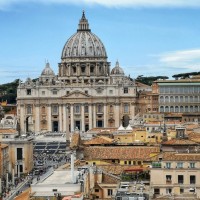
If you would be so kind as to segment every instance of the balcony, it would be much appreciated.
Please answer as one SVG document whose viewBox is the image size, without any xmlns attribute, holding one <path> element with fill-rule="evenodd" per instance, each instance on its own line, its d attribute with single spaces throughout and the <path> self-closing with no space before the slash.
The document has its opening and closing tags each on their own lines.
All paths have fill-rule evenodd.
<svg viewBox="0 0 200 200">
<path fill-rule="evenodd" d="M 170 180 L 166 180 L 166 184 L 172 184 L 172 180 L 168 179 Z"/>
</svg>

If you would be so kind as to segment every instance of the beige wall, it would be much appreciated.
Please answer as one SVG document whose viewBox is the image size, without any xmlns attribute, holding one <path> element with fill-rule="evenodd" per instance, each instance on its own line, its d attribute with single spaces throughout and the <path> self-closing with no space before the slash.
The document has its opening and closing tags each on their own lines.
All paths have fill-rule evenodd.
<svg viewBox="0 0 200 200">
<path fill-rule="evenodd" d="M 166 191 L 167 188 L 172 188 L 172 193 L 176 194 L 180 194 L 180 189 L 184 189 L 184 193 L 189 193 L 189 188 L 197 188 L 196 193 L 199 193 L 200 181 L 199 176 L 200 178 L 200 172 L 199 170 L 200 166 L 200 162 L 195 162 L 195 169 L 189 168 L 189 162 L 183 162 L 183 168 L 180 169 L 176 168 L 177 164 L 177 162 L 172 162 L 171 169 L 167 169 L 165 164 L 166 163 L 162 164 L 162 168 L 152 168 L 151 171 L 151 183 L 152 193 L 155 187 L 160 189 L 160 194 L 165 195 L 167 194 Z M 184 180 L 183 184 L 178 184 L 178 175 L 182 175 L 184 176 Z M 190 176 L 196 176 L 196 184 L 190 184 Z M 167 175 L 171 175 L 171 181 L 167 181 L 166 178 Z"/>
</svg>

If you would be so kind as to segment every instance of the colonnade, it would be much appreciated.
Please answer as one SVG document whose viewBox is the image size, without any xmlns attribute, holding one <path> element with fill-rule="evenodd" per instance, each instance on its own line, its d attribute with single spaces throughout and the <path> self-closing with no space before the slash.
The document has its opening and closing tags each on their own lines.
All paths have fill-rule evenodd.
<svg viewBox="0 0 200 200">
<path fill-rule="evenodd" d="M 111 113 L 108 104 L 102 102 L 102 108 L 101 113 L 96 106 L 99 104 L 92 103 L 88 104 L 80 103 L 68 103 L 64 104 L 49 104 L 45 105 L 45 113 L 41 113 L 41 106 L 38 104 L 32 105 L 32 113 L 30 114 L 32 122 L 30 123 L 31 129 L 30 131 L 34 132 L 49 131 L 55 131 L 55 126 L 53 122 L 56 122 L 58 127 L 56 131 L 65 132 L 74 132 L 78 122 L 80 130 L 84 132 L 91 129 L 99 126 L 98 124 L 99 120 L 103 128 L 109 127 L 109 119 L 113 118 L 112 119 L 113 123 L 113 127 L 119 127 L 121 124 L 121 119 L 122 117 L 120 113 L 123 113 L 123 107 L 121 107 L 119 103 L 113 105 L 113 110 Z M 26 117 L 27 119 L 26 106 L 21 104 L 20 109 L 20 127 L 22 132 L 27 132 L 26 127 Z M 52 109 L 52 105 L 57 106 L 58 110 L 57 114 L 53 113 Z M 135 106 L 132 106 L 133 114 L 130 115 L 134 116 Z M 80 108 L 78 111 L 74 108 L 79 104 Z M 45 131 L 42 127 L 41 123 L 45 123 Z M 85 110 L 85 106 L 88 106 L 87 111 Z M 87 130 L 86 129 L 87 126 Z"/>
</svg>

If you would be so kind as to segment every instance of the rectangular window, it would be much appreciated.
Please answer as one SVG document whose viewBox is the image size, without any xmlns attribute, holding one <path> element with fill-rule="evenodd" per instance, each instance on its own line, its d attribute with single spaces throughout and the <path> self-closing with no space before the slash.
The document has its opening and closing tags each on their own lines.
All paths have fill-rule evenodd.
<svg viewBox="0 0 200 200">
<path fill-rule="evenodd" d="M 52 108 L 52 113 L 53 115 L 57 115 L 58 113 L 58 106 L 57 105 L 53 105 Z"/>
<path fill-rule="evenodd" d="M 196 176 L 194 175 L 190 175 L 190 184 L 196 184 Z"/>
<path fill-rule="evenodd" d="M 167 184 L 171 183 L 172 176 L 170 175 L 166 175 L 166 182 Z"/>
<path fill-rule="evenodd" d="M 190 168 L 195 168 L 195 163 L 190 163 Z"/>
<path fill-rule="evenodd" d="M 87 113 L 89 112 L 89 107 L 87 106 L 84 107 L 84 112 Z"/>
<path fill-rule="evenodd" d="M 57 90 L 54 90 L 52 91 L 53 95 L 57 95 Z"/>
<path fill-rule="evenodd" d="M 80 105 L 75 105 L 74 110 L 75 108 L 74 112 L 77 114 L 80 114 Z"/>
<path fill-rule="evenodd" d="M 180 188 L 180 194 L 184 193 L 184 189 L 182 188 Z"/>
<path fill-rule="evenodd" d="M 181 162 L 177 163 L 177 168 L 183 168 L 183 164 L 184 163 Z"/>
<path fill-rule="evenodd" d="M 21 148 L 17 148 L 17 160 L 22 160 L 23 158 L 23 149 Z"/>
<path fill-rule="evenodd" d="M 112 189 L 108 189 L 107 191 L 107 195 L 110 196 L 112 196 L 113 192 L 113 190 Z"/>
<path fill-rule="evenodd" d="M 127 164 L 127 161 L 124 161 L 124 164 Z"/>
<path fill-rule="evenodd" d="M 124 113 L 129 113 L 129 105 L 128 104 L 124 104 Z"/>
<path fill-rule="evenodd" d="M 171 194 L 172 190 L 171 188 L 167 188 L 166 190 L 166 194 Z"/>
<path fill-rule="evenodd" d="M 103 113 L 103 105 L 99 104 L 98 106 L 97 104 L 97 113 Z"/>
<path fill-rule="evenodd" d="M 154 188 L 154 194 L 160 194 L 160 189 L 158 188 Z"/>
<path fill-rule="evenodd" d="M 31 89 L 27 89 L 27 95 L 31 95 Z"/>
<path fill-rule="evenodd" d="M 97 127 L 103 127 L 103 121 L 102 120 L 98 120 L 97 123 Z"/>
<path fill-rule="evenodd" d="M 99 192 L 99 189 L 95 189 L 95 192 Z"/>
<path fill-rule="evenodd" d="M 128 92 L 128 87 L 125 87 L 124 90 L 124 94 L 127 94 Z"/>
<path fill-rule="evenodd" d="M 129 165 L 131 165 L 131 161 L 129 161 Z"/>
<path fill-rule="evenodd" d="M 88 91 L 86 89 L 85 94 L 88 94 Z"/>
<path fill-rule="evenodd" d="M 112 94 L 113 94 L 113 90 L 109 90 L 109 93 Z"/>
<path fill-rule="evenodd" d="M 166 168 L 171 168 L 171 163 L 166 163 Z"/>
<path fill-rule="evenodd" d="M 183 184 L 184 182 L 184 176 L 182 175 L 178 175 L 178 184 Z"/>
<path fill-rule="evenodd" d="M 31 105 L 28 105 L 27 108 L 27 114 L 31 114 L 32 113 L 32 109 Z"/>
<path fill-rule="evenodd" d="M 45 95 L 45 91 L 42 91 L 42 95 Z"/>
</svg>

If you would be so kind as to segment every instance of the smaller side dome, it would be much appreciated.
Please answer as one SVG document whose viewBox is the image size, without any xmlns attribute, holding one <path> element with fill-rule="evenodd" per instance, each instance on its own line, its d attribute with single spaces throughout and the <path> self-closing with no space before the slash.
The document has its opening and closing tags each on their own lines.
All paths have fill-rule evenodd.
<svg viewBox="0 0 200 200">
<path fill-rule="evenodd" d="M 111 75 L 124 75 L 124 72 L 122 68 L 120 67 L 119 66 L 119 62 L 117 61 L 115 66 L 111 71 Z"/>
<path fill-rule="evenodd" d="M 55 74 L 53 70 L 51 68 L 49 62 L 47 62 L 46 65 L 41 74 L 41 76 L 55 76 Z"/>
</svg>

